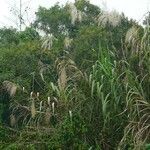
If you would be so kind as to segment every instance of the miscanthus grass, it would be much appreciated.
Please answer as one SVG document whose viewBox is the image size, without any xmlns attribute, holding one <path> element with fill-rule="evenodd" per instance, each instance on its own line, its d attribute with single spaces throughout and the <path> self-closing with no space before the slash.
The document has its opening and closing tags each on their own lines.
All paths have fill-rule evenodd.
<svg viewBox="0 0 150 150">
<path fill-rule="evenodd" d="M 98 25 L 101 26 L 105 27 L 107 24 L 112 25 L 114 27 L 119 26 L 119 25 L 121 22 L 122 17 L 121 16 L 118 12 L 114 10 L 115 11 L 105 12 L 105 11 L 101 14 L 99 15 L 97 21 L 98 21 Z"/>
<path fill-rule="evenodd" d="M 83 18 L 85 15 L 84 13 L 77 9 L 74 3 L 68 3 L 70 16 L 71 16 L 71 24 L 74 25 L 75 25 L 76 22 L 79 21 L 77 22 L 82 22 Z"/>
<path fill-rule="evenodd" d="M 3 84 L 3 88 L 8 92 L 11 97 L 13 97 L 16 93 L 17 89 L 17 85 L 15 83 L 8 81 L 4 81 Z"/>
</svg>

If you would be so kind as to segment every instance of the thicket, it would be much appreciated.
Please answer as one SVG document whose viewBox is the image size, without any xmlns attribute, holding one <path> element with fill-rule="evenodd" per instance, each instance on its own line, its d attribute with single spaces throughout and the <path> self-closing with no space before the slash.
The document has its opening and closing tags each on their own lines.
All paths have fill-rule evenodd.
<svg viewBox="0 0 150 150">
<path fill-rule="evenodd" d="M 145 20 L 145 26 L 143 27 L 133 20 L 129 20 L 123 14 L 119 14 L 115 11 L 107 12 L 85 0 L 79 0 L 74 3 L 68 3 L 64 6 L 56 5 L 48 9 L 41 7 L 37 10 L 35 22 L 23 31 L 18 31 L 13 28 L 4 28 L 0 29 L 0 125 L 0 149 L 9 150 L 40 150 L 44 149 L 57 150 L 55 149 L 70 150 L 117 150 L 149 150 L 150 148 L 150 29 L 148 21 Z"/>
</svg>

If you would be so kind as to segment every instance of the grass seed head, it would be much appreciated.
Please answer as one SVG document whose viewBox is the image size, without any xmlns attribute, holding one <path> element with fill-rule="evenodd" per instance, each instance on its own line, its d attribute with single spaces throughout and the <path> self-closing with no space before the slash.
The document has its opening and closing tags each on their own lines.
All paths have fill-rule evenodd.
<svg viewBox="0 0 150 150">
<path fill-rule="evenodd" d="M 30 94 L 30 97 L 33 98 L 33 90 Z"/>
<path fill-rule="evenodd" d="M 53 101 L 52 106 L 52 111 L 54 115 L 55 112 L 55 103 Z"/>
<path fill-rule="evenodd" d="M 48 101 L 47 102 L 50 107 L 50 97 L 48 97 Z"/>
<path fill-rule="evenodd" d="M 41 100 L 40 105 L 39 111 L 43 110 L 42 109 L 43 100 L 42 102 Z"/>
<path fill-rule="evenodd" d="M 10 117 L 10 123 L 11 127 L 14 127 L 16 124 L 16 120 L 15 115 L 11 114 Z"/>
<path fill-rule="evenodd" d="M 103 12 L 103 14 L 100 14 L 98 18 L 98 23 L 99 27 L 100 25 L 104 26 L 104 27 L 108 24 L 112 25 L 114 27 L 118 26 L 121 22 L 122 17 L 121 16 L 119 13 L 114 10 L 115 11 L 107 12 Z"/>
<path fill-rule="evenodd" d="M 39 92 L 37 92 L 37 97 L 39 97 Z"/>
<path fill-rule="evenodd" d="M 36 112 L 35 104 L 34 100 L 32 100 L 31 105 L 31 117 L 34 118 L 35 118 Z"/>
<path fill-rule="evenodd" d="M 70 109 L 69 114 L 71 121 L 72 119 L 72 111 Z"/>
<path fill-rule="evenodd" d="M 11 97 L 13 97 L 16 93 L 17 89 L 17 85 L 9 81 L 4 81 L 3 84 L 4 89 L 8 92 Z"/>
<path fill-rule="evenodd" d="M 23 92 L 25 91 L 25 87 L 22 88 Z"/>
<path fill-rule="evenodd" d="M 45 123 L 47 126 L 50 122 L 51 115 L 50 110 L 50 108 L 48 108 L 46 109 L 45 118 Z"/>
</svg>

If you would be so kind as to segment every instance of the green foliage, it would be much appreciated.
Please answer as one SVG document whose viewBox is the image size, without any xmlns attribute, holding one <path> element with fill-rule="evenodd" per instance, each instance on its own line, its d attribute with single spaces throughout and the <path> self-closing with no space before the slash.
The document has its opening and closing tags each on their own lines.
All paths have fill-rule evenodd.
<svg viewBox="0 0 150 150">
<path fill-rule="evenodd" d="M 25 42 L 30 41 L 31 42 L 32 41 L 39 40 L 39 38 L 40 38 L 38 33 L 35 29 L 31 27 L 27 27 L 23 32 L 22 30 L 19 34 L 19 37 L 20 41 Z"/>
<path fill-rule="evenodd" d="M 95 26 L 83 26 L 83 27 L 79 29 L 77 36 L 74 40 L 73 42 L 74 46 L 73 53 L 74 58 L 77 64 L 80 64 L 80 67 L 87 68 L 87 66 L 89 66 L 89 70 L 98 58 L 99 52 L 99 42 L 100 44 L 100 41 L 104 48 L 105 47 L 107 42 L 105 39 L 106 39 L 107 35 L 106 31 L 105 31 L 99 27 Z"/>
<path fill-rule="evenodd" d="M 18 34 L 16 30 L 17 29 L 11 28 L 7 29 L 9 28 L 3 28 L 1 29 L 0 30 L 0 42 L 1 46 L 6 46 L 7 45 L 8 46 L 16 44 L 15 45 L 19 42 Z"/>
<path fill-rule="evenodd" d="M 86 142 L 85 135 L 87 131 L 87 128 L 85 124 L 79 115 L 73 114 L 73 116 L 71 117 L 66 118 L 66 120 L 62 123 L 60 132 L 59 134 L 60 138 L 60 142 L 62 146 L 62 149 L 86 149 L 87 147 Z"/>
<path fill-rule="evenodd" d="M 116 27 L 111 24 L 116 19 L 112 14 L 104 12 L 98 7 L 85 0 L 78 0 L 73 4 L 67 4 L 64 6 L 55 5 L 48 9 L 40 7 L 36 15 L 36 19 L 33 25 L 20 32 L 12 28 L 4 28 L 0 29 L 0 125 L 0 149 L 8 150 L 15 149 L 21 150 L 25 149 L 34 150 L 48 149 L 52 150 L 59 149 L 65 150 L 76 149 L 81 149 L 111 150 L 116 149 L 121 150 L 130 149 L 134 150 L 149 149 L 150 137 L 149 131 L 150 129 L 150 91 L 150 58 L 149 60 L 150 52 L 150 29 L 148 25 L 144 28 L 132 20 L 128 20 L 123 14 L 119 16 L 120 20 Z M 107 17 L 103 20 L 105 25 L 99 24 L 99 18 L 104 16 Z M 13 86 L 14 84 L 17 88 L 16 92 Z M 44 35 L 40 36 L 42 30 Z"/>
<path fill-rule="evenodd" d="M 69 20 L 69 15 L 67 11 L 63 8 L 61 8 L 57 3 L 56 5 L 49 9 L 48 9 L 41 7 L 39 9 L 37 13 L 36 14 L 37 18 L 35 22 L 35 26 L 40 29 L 44 31 L 46 33 L 52 33 L 56 35 L 65 33 L 66 31 L 67 33 L 66 28 L 67 27 Z"/>
<path fill-rule="evenodd" d="M 80 1 L 76 1 L 75 4 L 78 10 L 79 10 L 85 14 L 87 15 L 84 20 L 83 23 L 83 24 L 87 25 L 96 23 L 95 22 L 95 18 L 101 13 L 101 9 L 97 6 L 90 3 L 89 1 L 85 0 L 78 0 Z"/>
<path fill-rule="evenodd" d="M 38 44 L 35 42 L 29 42 L 31 43 L 21 44 L 19 45 L 14 47 L 14 45 L 11 49 L 3 48 L 1 50 L 1 57 L 0 62 L 1 72 L 1 76 L 0 78 L 1 82 L 5 80 L 12 80 L 17 81 L 18 79 L 18 82 L 24 78 L 28 77 L 26 76 L 30 76 L 30 74 L 36 70 L 37 66 L 37 62 L 38 58 L 35 54 L 35 51 L 38 50 Z M 31 65 L 26 65 L 29 64 Z"/>
</svg>

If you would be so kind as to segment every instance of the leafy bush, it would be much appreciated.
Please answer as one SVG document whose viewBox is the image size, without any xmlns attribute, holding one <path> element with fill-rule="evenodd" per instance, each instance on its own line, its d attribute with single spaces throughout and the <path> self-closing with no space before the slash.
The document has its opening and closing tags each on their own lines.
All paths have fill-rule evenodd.
<svg viewBox="0 0 150 150">
<path fill-rule="evenodd" d="M 149 131 L 150 129 L 150 91 L 150 58 L 149 35 L 150 30 L 149 26 L 142 27 L 132 20 L 128 20 L 123 14 L 121 15 L 116 12 L 105 12 L 98 7 L 85 0 L 81 0 L 74 3 L 69 3 L 64 6 L 56 5 L 48 9 L 40 7 L 36 15 L 36 19 L 32 27 L 27 27 L 24 31 L 18 32 L 17 30 L 4 28 L 0 30 L 0 108 L 0 143 L 0 149 L 53 149 L 51 150 L 60 149 L 83 149 L 111 150 L 116 149 L 120 150 L 131 149 L 136 150 L 149 149 L 150 137 Z M 38 34 L 37 29 L 42 30 L 45 34 L 43 37 Z"/>
</svg>

